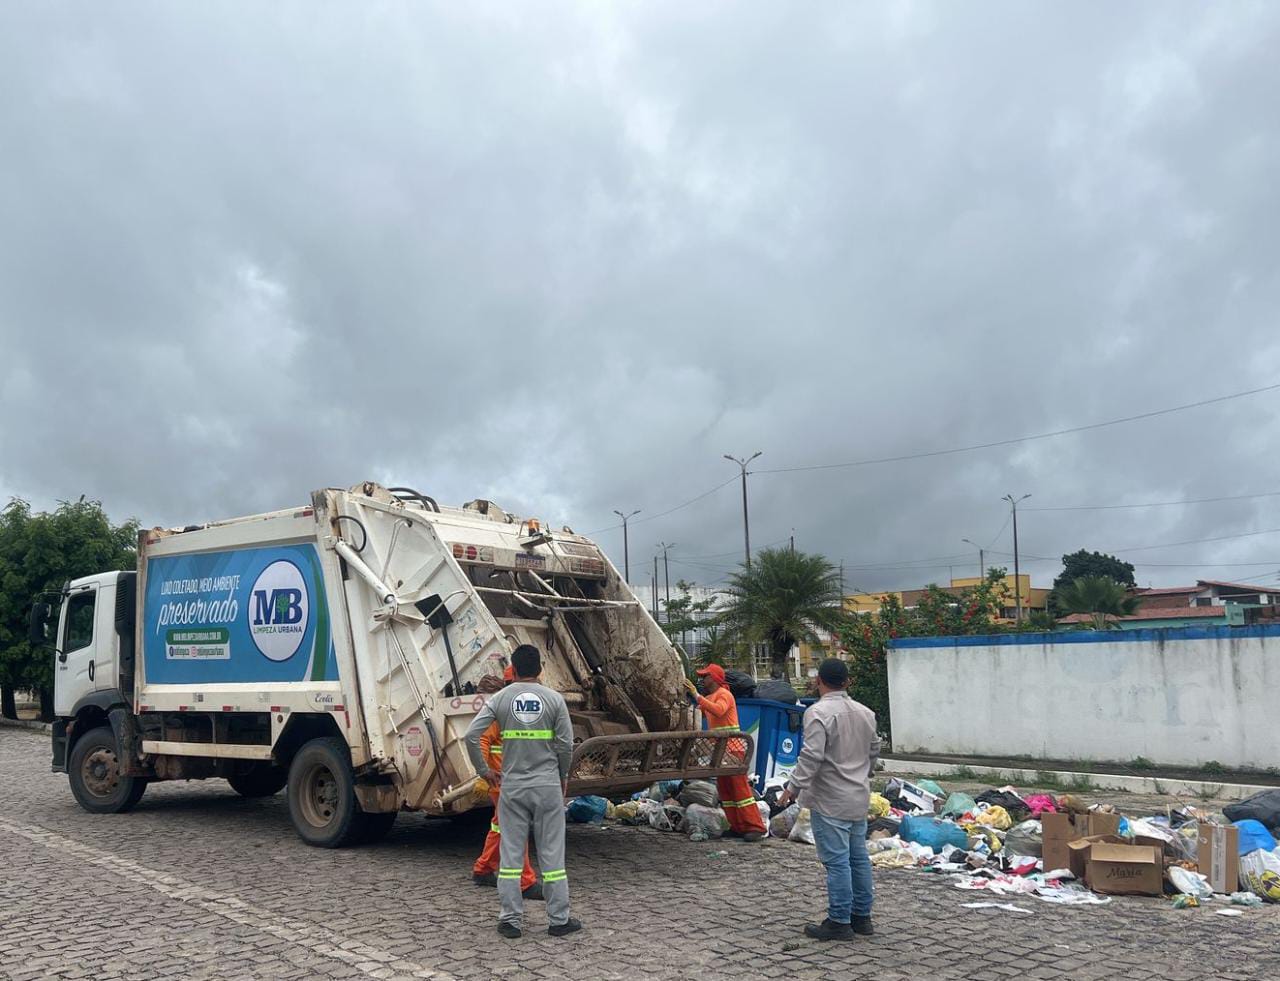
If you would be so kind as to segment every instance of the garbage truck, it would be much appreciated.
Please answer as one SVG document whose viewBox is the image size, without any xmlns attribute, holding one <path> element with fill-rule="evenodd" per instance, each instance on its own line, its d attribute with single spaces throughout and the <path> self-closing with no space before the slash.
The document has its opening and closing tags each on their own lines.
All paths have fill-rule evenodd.
<svg viewBox="0 0 1280 981">
<path fill-rule="evenodd" d="M 52 769 L 68 774 L 72 794 L 88 812 L 115 813 L 132 809 L 152 781 L 222 778 L 245 797 L 266 796 L 287 788 L 289 813 L 298 835 L 311 846 L 335 847 L 378 839 L 404 810 L 451 817 L 488 804 L 485 785 L 468 760 L 462 736 L 489 696 L 499 690 L 514 647 L 532 643 L 543 653 L 543 682 L 563 694 L 571 712 L 575 741 L 569 794 L 625 795 L 659 781 L 745 773 L 752 758 L 751 738 L 697 730 L 690 703 L 683 695 L 684 660 L 599 547 L 587 537 L 508 513 L 489 500 L 446 508 L 424 493 L 367 482 L 348 489 L 318 489 L 307 507 L 138 534 L 137 570 L 106 572 L 67 582 L 57 603 L 35 602 L 31 615 L 32 643 L 53 644 L 55 663 Z"/>
</svg>

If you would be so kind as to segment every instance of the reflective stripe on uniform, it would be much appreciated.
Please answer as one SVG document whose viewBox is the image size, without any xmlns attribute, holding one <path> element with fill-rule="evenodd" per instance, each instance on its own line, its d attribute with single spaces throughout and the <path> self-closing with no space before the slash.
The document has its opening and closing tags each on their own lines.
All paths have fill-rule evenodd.
<svg viewBox="0 0 1280 981">
<path fill-rule="evenodd" d="M 551 740 L 555 734 L 553 730 L 505 730 L 501 733 L 504 741 L 508 739 L 527 740 Z"/>
<path fill-rule="evenodd" d="M 556 882 L 561 881 L 565 881 L 567 877 L 567 872 L 563 869 L 548 871 L 543 873 L 543 879 L 544 883 Z"/>
<path fill-rule="evenodd" d="M 500 868 L 498 872 L 498 879 L 520 879 L 523 871 L 521 868 L 510 869 L 506 868 Z"/>
<path fill-rule="evenodd" d="M 737 808 L 750 806 L 756 803 L 755 797 L 736 801 L 722 801 L 721 806 L 725 808 Z"/>
<path fill-rule="evenodd" d="M 712 727 L 711 731 L 740 731 L 740 727 L 737 725 L 729 725 L 727 726 L 720 726 Z"/>
<path fill-rule="evenodd" d="M 501 834 L 499 825 L 496 821 L 492 821 L 490 827 L 490 832 L 494 834 Z"/>
</svg>

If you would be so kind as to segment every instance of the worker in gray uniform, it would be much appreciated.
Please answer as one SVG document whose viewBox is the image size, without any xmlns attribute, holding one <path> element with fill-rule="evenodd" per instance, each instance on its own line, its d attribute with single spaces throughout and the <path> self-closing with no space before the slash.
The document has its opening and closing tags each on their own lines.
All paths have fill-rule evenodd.
<svg viewBox="0 0 1280 981">
<path fill-rule="evenodd" d="M 511 657 L 516 681 L 490 697 L 465 735 L 466 748 L 474 769 L 493 785 L 501 785 L 497 818 L 502 831 L 498 878 L 501 911 L 497 930 L 503 937 L 516 938 L 522 936 L 523 906 L 520 883 L 528 837 L 531 827 L 543 878 L 543 892 L 547 907 L 550 936 L 564 936 L 582 929 L 581 921 L 571 918 L 564 855 L 565 827 L 564 802 L 573 747 L 573 730 L 563 696 L 539 683 L 542 659 L 536 646 L 518 645 Z M 496 719 L 502 733 L 503 757 L 501 773 L 491 772 L 481 751 L 480 737 Z"/>
</svg>

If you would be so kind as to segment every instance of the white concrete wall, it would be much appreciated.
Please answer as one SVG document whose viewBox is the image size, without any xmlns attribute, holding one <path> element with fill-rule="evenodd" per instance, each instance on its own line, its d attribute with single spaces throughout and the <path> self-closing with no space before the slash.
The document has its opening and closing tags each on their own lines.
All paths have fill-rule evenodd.
<svg viewBox="0 0 1280 981">
<path fill-rule="evenodd" d="M 1160 764 L 1196 766 L 1214 760 L 1228 767 L 1280 767 L 1280 626 L 1236 628 L 1220 627 L 1009 636 L 913 639 L 900 642 L 889 652 L 888 667 L 894 751 L 899 752 L 1092 761 L 1128 761 L 1141 756 Z"/>
</svg>

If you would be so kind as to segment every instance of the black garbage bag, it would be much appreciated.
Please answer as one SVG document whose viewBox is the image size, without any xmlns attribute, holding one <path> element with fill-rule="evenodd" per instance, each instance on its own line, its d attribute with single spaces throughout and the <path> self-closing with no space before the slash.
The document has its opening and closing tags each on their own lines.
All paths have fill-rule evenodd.
<svg viewBox="0 0 1280 981">
<path fill-rule="evenodd" d="M 1008 812 L 1012 820 L 1016 823 L 1025 819 L 1030 813 L 1030 809 L 1023 799 L 1013 793 L 990 789 L 974 796 L 975 803 L 985 803 L 992 806 L 1001 806 Z"/>
<path fill-rule="evenodd" d="M 1280 788 L 1260 792 L 1242 801 L 1228 805 L 1223 808 L 1223 814 L 1233 822 L 1250 819 L 1259 821 L 1270 830 L 1280 829 Z"/>
<path fill-rule="evenodd" d="M 744 672 L 729 668 L 725 673 L 726 683 L 735 698 L 753 698 L 757 687 L 754 679 Z"/>
<path fill-rule="evenodd" d="M 798 703 L 799 696 L 793 687 L 784 680 L 771 678 L 760 682 L 756 687 L 754 697 L 758 699 L 768 699 L 791 704 Z"/>
</svg>

